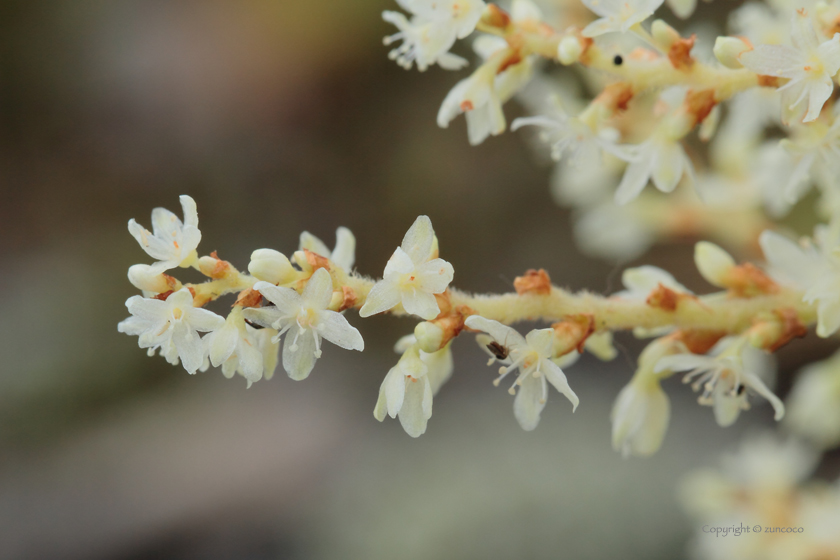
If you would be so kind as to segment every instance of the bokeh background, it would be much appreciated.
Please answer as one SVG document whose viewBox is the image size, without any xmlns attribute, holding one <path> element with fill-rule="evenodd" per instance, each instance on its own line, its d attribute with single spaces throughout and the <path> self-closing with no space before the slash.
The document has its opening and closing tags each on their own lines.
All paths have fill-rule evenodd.
<svg viewBox="0 0 840 560">
<path fill-rule="evenodd" d="M 149 261 L 125 229 L 132 216 L 145 225 L 154 206 L 178 210 L 178 194 L 191 194 L 198 204 L 205 254 L 212 250 L 244 269 L 251 251 L 265 246 L 292 253 L 301 230 L 310 230 L 332 246 L 336 226 L 349 226 L 358 238 L 357 268 L 375 276 L 418 214 L 429 214 L 461 289 L 502 293 L 528 267 L 544 267 L 557 284 L 604 293 L 618 288 L 619 266 L 584 258 L 573 245 L 568 213 L 552 204 L 548 188 L 550 170 L 517 134 L 507 134 L 470 149 L 462 120 L 446 131 L 436 127 L 434 114 L 457 75 L 441 71 L 405 72 L 389 61 L 380 39 L 391 31 L 378 14 L 393 7 L 391 0 L 101 1 L 8 0 L 0 3 L 0 357 L 0 558 L 126 559 L 437 558 L 681 558 L 692 527 L 677 506 L 674 489 L 681 474 L 696 466 L 711 464 L 744 433 L 771 424 L 768 406 L 758 406 L 731 429 L 721 431 L 676 378 L 665 386 L 673 400 L 673 421 L 663 449 L 650 460 L 624 460 L 610 448 L 609 406 L 629 376 L 639 343 L 619 336 L 622 356 L 608 365 L 585 357 L 567 373 L 583 404 L 573 416 L 566 401 L 554 393 L 536 432 L 522 433 L 513 417 L 511 396 L 490 384 L 494 374 L 469 336 L 455 344 L 456 374 L 437 398 L 427 434 L 414 441 L 392 420 L 379 424 L 371 415 L 379 384 L 396 357 L 390 347 L 414 322 L 385 317 L 365 321 L 350 317 L 366 339 L 366 353 L 350 355 L 331 346 L 306 382 L 293 382 L 281 374 L 246 391 L 244 379 L 225 380 L 217 369 L 192 376 L 137 348 L 135 339 L 117 333 L 116 323 L 126 316 L 124 301 L 136 292 L 124 275 L 130 264 Z M 644 262 L 667 267 L 691 288 L 705 289 L 692 266 L 690 244 L 659 246 Z M 781 393 L 790 385 L 785 372 L 832 351 L 810 339 L 782 356 Z M 509 118 L 521 111 L 510 103 Z"/>
</svg>

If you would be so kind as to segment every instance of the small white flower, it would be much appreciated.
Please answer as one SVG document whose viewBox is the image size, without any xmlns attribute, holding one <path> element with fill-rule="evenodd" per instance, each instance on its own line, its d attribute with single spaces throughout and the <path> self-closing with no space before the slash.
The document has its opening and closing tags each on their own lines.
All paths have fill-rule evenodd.
<svg viewBox="0 0 840 560">
<path fill-rule="evenodd" d="M 791 138 L 782 140 L 780 144 L 793 158 L 794 166 L 787 180 L 783 191 L 787 203 L 794 204 L 806 193 L 813 182 L 823 185 L 829 190 L 837 190 L 836 178 L 840 171 L 840 118 L 835 118 L 834 123 L 830 125 L 820 121 L 796 127 Z"/>
<path fill-rule="evenodd" d="M 148 255 L 160 261 L 150 266 L 150 272 L 156 274 L 180 266 L 189 266 L 197 257 L 196 250 L 201 238 L 201 234 L 198 228 L 198 220 L 195 201 L 187 195 L 181 195 L 180 200 L 184 215 L 184 223 L 174 214 L 165 208 L 155 208 L 152 213 L 153 233 L 142 227 L 133 219 L 128 222 L 128 230 Z"/>
<path fill-rule="evenodd" d="M 383 421 L 387 413 L 393 419 L 398 416 L 401 424 L 406 432 L 413 437 L 418 437 L 426 431 L 427 423 L 432 414 L 432 401 L 442 385 L 452 376 L 453 366 L 450 344 L 435 353 L 427 353 L 418 349 L 414 335 L 401 338 L 394 349 L 403 354 L 398 364 L 390 369 L 381 385 L 378 399 L 373 414 L 379 421 Z"/>
<path fill-rule="evenodd" d="M 801 119 L 805 122 L 813 121 L 818 117 L 825 102 L 831 96 L 834 86 L 832 78 L 840 69 L 840 34 L 835 34 L 833 38 L 821 44 L 807 14 L 802 10 L 794 14 L 791 35 L 793 46 L 781 45 L 760 45 L 741 54 L 739 59 L 744 66 L 759 74 L 787 78 L 788 82 L 778 89 L 782 93 L 783 113 L 783 120 L 787 122 Z"/>
<path fill-rule="evenodd" d="M 305 249 L 329 259 L 344 270 L 349 272 L 352 268 L 355 261 L 355 251 L 356 241 L 354 236 L 348 228 L 344 227 L 339 227 L 336 231 L 336 243 L 335 248 L 332 252 L 328 248 L 320 239 L 308 232 L 304 231 L 300 236 L 300 243 L 299 250 Z"/>
<path fill-rule="evenodd" d="M 224 318 L 207 310 L 193 307 L 193 297 L 188 288 L 183 288 L 168 297 L 165 301 L 134 296 L 126 300 L 126 305 L 132 316 L 119 323 L 118 328 L 119 332 L 139 336 L 139 347 L 150 349 L 150 356 L 158 347 L 170 363 L 177 363 L 178 357 L 186 370 L 192 374 L 203 365 L 207 352 L 206 345 L 199 335 L 199 331 L 205 332 L 214 331 L 225 325 Z"/>
<path fill-rule="evenodd" d="M 671 193 L 685 174 L 691 183 L 695 183 L 693 166 L 679 141 L 657 130 L 646 142 L 632 146 L 624 146 L 615 154 L 629 163 L 622 179 L 615 193 L 615 202 L 620 205 L 624 205 L 638 197 L 650 180 L 660 192 Z"/>
<path fill-rule="evenodd" d="M 463 112 L 467 122 L 468 138 L 471 145 L 477 145 L 483 142 L 488 136 L 501 134 L 506 129 L 506 120 L 501 106 L 524 87 L 533 75 L 533 62 L 530 56 L 521 61 L 508 67 L 500 73 L 496 72 L 497 65 L 485 64 L 469 77 L 456 84 L 443 101 L 437 116 L 437 123 L 442 128 L 447 128 L 450 122 Z M 505 41 L 497 37 L 481 36 L 474 41 L 473 48 L 485 61 L 501 50 L 508 48 Z"/>
<path fill-rule="evenodd" d="M 445 98 L 439 110 L 437 117 L 437 124 L 442 128 L 447 128 L 449 123 L 459 114 L 464 113 L 467 122 L 468 138 L 471 145 L 477 145 L 484 141 L 488 136 L 501 134 L 505 129 L 506 123 L 502 107 L 502 102 L 494 87 L 495 76 L 480 69 L 470 77 L 458 82 Z"/>
<path fill-rule="evenodd" d="M 502 379 L 518 368 L 520 373 L 509 391 L 517 396 L 514 402 L 514 414 L 521 427 L 528 432 L 536 428 L 548 397 L 548 383 L 550 383 L 573 404 L 573 411 L 578 407 L 579 399 L 569 386 L 565 375 L 560 367 L 552 361 L 552 349 L 554 337 L 553 328 L 533 330 L 523 338 L 517 331 L 496 321 L 473 315 L 466 319 L 467 327 L 485 332 L 501 347 L 505 349 L 507 356 L 503 358 L 494 357 L 506 366 L 500 368 L 500 377 L 493 382 L 498 386 Z"/>
<path fill-rule="evenodd" d="M 776 421 L 781 420 L 785 411 L 783 404 L 762 381 L 760 376 L 772 374 L 772 363 L 768 354 L 751 346 L 743 338 L 727 337 L 717 343 L 708 356 L 689 353 L 667 356 L 658 361 L 654 371 L 658 373 L 666 371 L 690 371 L 683 379 L 687 383 L 694 379 L 692 387 L 695 391 L 704 390 L 699 400 L 700 405 L 713 406 L 716 422 L 723 427 L 730 426 L 736 421 L 741 411 L 749 409 L 746 391 L 751 390 L 768 400 L 774 408 Z"/>
<path fill-rule="evenodd" d="M 292 379 L 301 380 L 307 378 L 321 354 L 321 338 L 325 339 L 342 348 L 361 351 L 365 348 L 360 332 L 351 326 L 342 314 L 328 309 L 333 290 L 330 274 L 324 268 L 318 268 L 310 278 L 301 294 L 290 288 L 279 287 L 265 282 L 258 282 L 253 286 L 275 307 L 249 308 L 243 311 L 245 318 L 265 327 L 270 327 L 278 331 L 272 340 L 277 343 L 282 335 L 286 333 L 282 355 L 283 367 Z"/>
<path fill-rule="evenodd" d="M 837 353 L 829 359 L 806 366 L 798 375 L 787 401 L 788 412 L 785 421 L 790 430 L 807 438 L 824 449 L 830 449 L 840 444 L 840 353 Z"/>
<path fill-rule="evenodd" d="M 777 233 L 768 230 L 762 233 L 759 240 L 763 252 L 771 267 L 770 272 L 774 279 L 804 292 L 803 301 L 817 305 L 818 320 L 817 334 L 822 337 L 829 337 L 840 328 L 840 259 L 837 255 L 837 248 L 840 241 L 836 228 L 819 227 L 815 228 L 815 243 L 808 243 L 800 246 Z"/>
<path fill-rule="evenodd" d="M 596 132 L 588 125 L 576 117 L 570 116 L 562 107 L 557 106 L 553 115 L 518 118 L 512 123 L 511 130 L 514 131 L 523 126 L 537 126 L 545 128 L 545 139 L 551 143 L 551 155 L 554 160 L 559 161 L 567 154 L 570 165 L 579 168 L 586 166 L 602 166 L 602 151 L 616 152 L 615 144 L 619 137 L 618 131 L 611 128 L 606 128 Z"/>
<path fill-rule="evenodd" d="M 434 232 L 430 219 L 426 216 L 419 216 L 407 233 L 402 242 L 387 263 L 383 275 L 383 279 L 376 283 L 367 296 L 366 300 L 359 313 L 361 317 L 366 317 L 389 310 L 401 303 L 406 312 L 428 320 L 434 319 L 441 311 L 433 294 L 443 293 L 453 278 L 454 272 L 452 265 L 441 258 L 432 258 L 435 242 Z"/>
<path fill-rule="evenodd" d="M 603 34 L 613 32 L 626 33 L 635 25 L 647 19 L 662 5 L 663 0 L 582 0 L 585 6 L 600 17 L 588 25 L 583 29 L 582 34 L 587 37 L 596 37 Z"/>
<path fill-rule="evenodd" d="M 232 378 L 235 373 L 239 372 L 248 382 L 248 386 L 262 378 L 266 359 L 264 351 L 273 351 L 275 364 L 278 347 L 276 343 L 266 345 L 261 339 L 268 335 L 269 340 L 274 333 L 271 329 L 264 334 L 246 324 L 244 320 L 241 307 L 235 306 L 227 318 L 223 327 L 208 335 L 205 339 L 208 349 L 209 358 L 214 367 L 221 366 L 223 374 L 228 378 Z"/>
<path fill-rule="evenodd" d="M 659 379 L 654 376 L 637 376 L 620 391 L 611 413 L 613 449 L 620 451 L 625 457 L 630 455 L 643 456 L 653 455 L 660 448 L 668 426 L 670 414 L 670 404 L 667 396 L 661 387 Z"/>
<path fill-rule="evenodd" d="M 388 45 L 401 39 L 402 44 L 389 53 L 389 57 L 408 70 L 415 62 L 421 72 L 437 63 L 446 70 L 457 70 L 468 64 L 464 59 L 449 52 L 456 39 L 468 36 L 475 28 L 485 7 L 483 0 L 399 0 L 400 6 L 414 15 L 410 20 L 400 12 L 383 11 L 383 19 L 399 28 L 397 33 L 384 39 L 384 43 Z"/>
</svg>

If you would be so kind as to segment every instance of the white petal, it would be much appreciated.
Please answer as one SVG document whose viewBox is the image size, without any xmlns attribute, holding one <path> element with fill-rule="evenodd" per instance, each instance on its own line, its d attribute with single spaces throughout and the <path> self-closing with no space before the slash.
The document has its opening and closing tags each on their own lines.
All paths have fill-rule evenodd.
<svg viewBox="0 0 840 560">
<path fill-rule="evenodd" d="M 818 308 L 818 319 L 817 332 L 818 336 L 825 338 L 830 336 L 840 329 L 840 301 L 821 301 Z"/>
<path fill-rule="evenodd" d="M 713 408 L 715 419 L 719 426 L 724 427 L 728 427 L 735 423 L 742 409 L 742 406 L 746 398 L 746 394 L 736 395 L 731 395 L 731 389 L 726 383 L 718 382 L 715 386 L 713 394 Z"/>
<path fill-rule="evenodd" d="M 184 225 L 196 228 L 198 227 L 198 220 L 196 203 L 193 198 L 188 195 L 181 195 L 179 198 L 182 208 L 184 217 Z"/>
<path fill-rule="evenodd" d="M 346 271 L 350 271 L 353 267 L 355 260 L 355 253 L 356 241 L 352 232 L 347 227 L 339 227 L 336 232 L 336 244 L 331 256 L 331 260 Z"/>
<path fill-rule="evenodd" d="M 417 277 L 417 284 L 423 290 L 432 293 L 443 293 L 451 282 L 454 276 L 454 270 L 451 264 L 441 258 L 437 258 L 420 265 L 414 270 Z"/>
<path fill-rule="evenodd" d="M 744 372 L 743 376 L 746 384 L 755 392 L 766 399 L 771 404 L 774 409 L 774 418 L 777 422 L 782 419 L 785 413 L 785 408 L 782 402 L 764 383 L 758 376 L 750 372 Z"/>
<path fill-rule="evenodd" d="M 239 330 L 234 324 L 229 323 L 222 328 L 208 335 L 205 340 L 208 347 L 210 360 L 213 366 L 217 367 L 227 361 L 235 351 L 239 336 Z"/>
<path fill-rule="evenodd" d="M 297 315 L 302 305 L 303 301 L 301 295 L 291 288 L 282 288 L 266 282 L 262 281 L 255 283 L 254 288 L 258 291 L 267 299 L 276 306 L 277 309 L 285 315 Z"/>
<path fill-rule="evenodd" d="M 608 18 L 600 18 L 590 23 L 583 29 L 581 33 L 584 37 L 588 37 L 593 38 L 608 33 L 621 31 L 621 25 Z"/>
<path fill-rule="evenodd" d="M 347 320 L 342 314 L 329 310 L 319 311 L 317 330 L 320 335 L 327 340 L 336 345 L 349 350 L 363 351 L 364 347 L 364 342 L 362 337 L 358 330 L 351 326 Z"/>
<path fill-rule="evenodd" d="M 573 404 L 573 413 L 579 404 L 579 398 L 570 387 L 563 371 L 555 364 L 549 360 L 545 360 L 540 364 L 540 369 L 550 383 Z"/>
<path fill-rule="evenodd" d="M 431 417 L 431 412 L 432 395 L 428 379 L 425 376 L 419 379 L 409 379 L 405 385 L 405 397 L 399 412 L 399 419 L 402 426 L 406 433 L 412 437 L 418 437 L 426 431 L 428 419 Z"/>
<path fill-rule="evenodd" d="M 527 375 L 519 389 L 514 401 L 514 414 L 522 429 L 526 431 L 531 431 L 535 429 L 539 422 L 541 413 L 544 408 L 546 403 L 543 399 L 543 383 L 547 383 L 542 377 L 536 378 L 531 375 Z"/>
<path fill-rule="evenodd" d="M 224 326 L 225 322 L 224 318 L 208 310 L 199 308 L 189 308 L 184 311 L 191 327 L 199 331 L 204 332 L 214 331 Z"/>
<path fill-rule="evenodd" d="M 323 268 L 319 268 L 313 274 L 307 282 L 301 295 L 305 307 L 316 309 L 326 309 L 330 303 L 333 291 L 333 286 L 331 277 L 328 271 Z"/>
<path fill-rule="evenodd" d="M 388 414 L 391 418 L 395 418 L 403 405 L 406 391 L 406 378 L 399 366 L 394 366 L 387 374 L 383 382 L 383 387 L 385 394 Z"/>
<path fill-rule="evenodd" d="M 410 256 L 399 246 L 392 255 L 387 263 L 383 273 L 383 278 L 388 279 L 397 276 L 410 273 L 415 270 L 415 263 L 412 261 Z"/>
<path fill-rule="evenodd" d="M 401 248 L 416 265 L 428 262 L 434 239 L 434 231 L 431 221 L 428 216 L 419 216 L 407 232 L 401 244 Z"/>
<path fill-rule="evenodd" d="M 521 334 L 515 330 L 494 320 L 487 319 L 478 315 L 472 315 L 465 320 L 466 326 L 472 329 L 482 331 L 488 334 L 499 343 L 507 347 L 511 346 L 522 347 L 526 346 L 525 338 Z"/>
<path fill-rule="evenodd" d="M 685 158 L 684 152 L 679 144 L 675 143 L 668 143 L 660 146 L 660 149 L 656 156 L 654 166 L 652 170 L 652 179 L 656 188 L 662 192 L 669 193 L 674 190 L 682 177 L 684 168 Z"/>
<path fill-rule="evenodd" d="M 183 323 L 178 323 L 173 326 L 172 341 L 176 348 L 179 357 L 185 370 L 193 374 L 203 365 L 206 350 L 206 346 L 199 337 L 198 333 L 192 330 Z"/>
<path fill-rule="evenodd" d="M 275 307 L 266 307 L 262 308 L 247 308 L 243 310 L 243 317 L 263 327 L 272 327 L 273 324 L 282 318 L 287 316 Z"/>
<path fill-rule="evenodd" d="M 299 250 L 305 249 L 317 254 L 326 258 L 330 258 L 330 252 L 328 248 L 319 238 L 308 232 L 305 231 L 301 233 L 299 243 Z"/>
<path fill-rule="evenodd" d="M 787 71 L 792 68 L 797 68 L 803 65 L 803 56 L 799 51 L 789 46 L 781 45 L 758 45 L 753 50 L 745 51 L 739 56 L 739 60 L 744 66 L 760 75 L 781 76 L 790 77 Z"/>
<path fill-rule="evenodd" d="M 444 349 L 438 351 L 431 354 L 421 352 L 421 360 L 426 364 L 428 369 L 427 376 L 429 380 L 432 393 L 437 394 L 441 387 L 452 375 L 454 367 L 451 349 L 448 344 Z"/>
<path fill-rule="evenodd" d="M 401 302 L 401 294 L 397 283 L 387 280 L 379 280 L 373 287 L 368 294 L 364 304 L 359 312 L 360 317 L 368 317 L 391 309 Z"/>
<path fill-rule="evenodd" d="M 807 122 L 814 121 L 819 116 L 823 106 L 832 94 L 834 88 L 834 84 L 830 76 L 826 76 L 824 80 L 812 80 L 808 85 L 808 110 L 802 122 Z"/>
<path fill-rule="evenodd" d="M 128 299 L 125 304 L 129 312 L 133 315 L 141 319 L 149 321 L 157 321 L 168 316 L 169 307 L 165 301 L 149 298 L 145 298 L 135 295 Z"/>
<path fill-rule="evenodd" d="M 406 312 L 420 317 L 427 320 L 433 319 L 441 313 L 436 298 L 432 294 L 412 288 L 404 288 L 401 292 L 401 302 Z"/>
<path fill-rule="evenodd" d="M 283 366 L 290 378 L 297 380 L 302 380 L 308 377 L 314 367 L 316 361 L 314 336 L 310 328 L 301 333 L 298 333 L 298 328 L 294 327 L 285 334 L 282 360 Z"/>
<path fill-rule="evenodd" d="M 629 164 L 615 193 L 615 203 L 623 206 L 638 197 L 649 181 L 653 162 L 652 158 L 644 157 Z"/>
</svg>

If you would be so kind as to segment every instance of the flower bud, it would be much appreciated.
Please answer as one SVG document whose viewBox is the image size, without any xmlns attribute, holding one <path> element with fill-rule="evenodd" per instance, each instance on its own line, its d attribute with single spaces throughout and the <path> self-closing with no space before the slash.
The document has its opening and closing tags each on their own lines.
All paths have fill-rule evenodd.
<svg viewBox="0 0 840 560">
<path fill-rule="evenodd" d="M 739 58 L 742 53 L 752 49 L 750 45 L 742 39 L 735 37 L 717 37 L 713 50 L 715 56 L 725 67 L 733 69 L 743 68 Z"/>
<path fill-rule="evenodd" d="M 657 46 L 667 53 L 673 44 L 680 39 L 679 33 L 672 27 L 660 19 L 658 19 L 653 21 L 651 28 L 651 34 Z"/>
<path fill-rule="evenodd" d="M 576 62 L 578 62 L 583 51 L 581 44 L 577 37 L 571 36 L 567 36 L 560 41 L 557 52 L 558 60 L 565 65 L 570 65 Z"/>
<path fill-rule="evenodd" d="M 270 249 L 258 249 L 252 253 L 248 269 L 251 274 L 258 279 L 275 284 L 283 284 L 292 281 L 295 275 L 295 271 L 287 257 L 278 251 Z"/>
<path fill-rule="evenodd" d="M 701 275 L 711 284 L 720 287 L 727 287 L 727 277 L 732 269 L 736 266 L 734 259 L 725 251 L 713 243 L 702 241 L 696 244 L 694 257 L 695 263 Z"/>
<path fill-rule="evenodd" d="M 130 267 L 128 271 L 128 279 L 134 286 L 141 290 L 157 293 L 162 293 L 180 288 L 180 283 L 175 279 L 162 273 L 154 274 L 150 272 L 151 266 L 143 264 L 137 264 Z"/>
<path fill-rule="evenodd" d="M 198 261 L 199 270 L 205 275 L 211 278 L 218 279 L 225 277 L 227 275 L 231 268 L 229 263 L 218 258 L 214 252 L 211 256 L 202 256 Z"/>
<path fill-rule="evenodd" d="M 420 322 L 415 328 L 414 333 L 418 344 L 421 350 L 427 353 L 433 353 L 439 351 L 444 344 L 444 330 L 439 326 L 430 322 Z"/>
</svg>

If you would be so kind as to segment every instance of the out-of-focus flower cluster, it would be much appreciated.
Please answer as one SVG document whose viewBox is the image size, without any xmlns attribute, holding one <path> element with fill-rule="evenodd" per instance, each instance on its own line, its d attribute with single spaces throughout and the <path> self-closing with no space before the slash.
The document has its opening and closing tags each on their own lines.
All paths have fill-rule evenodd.
<svg viewBox="0 0 840 560">
<path fill-rule="evenodd" d="M 692 543 L 692 557 L 700 560 L 835 559 L 840 557 L 840 479 L 830 483 L 804 481 L 812 474 L 819 457 L 815 451 L 793 439 L 784 441 L 768 434 L 744 441 L 739 452 L 723 456 L 720 469 L 707 469 L 692 473 L 684 479 L 680 493 L 685 510 L 696 520 L 698 529 Z"/>
</svg>

